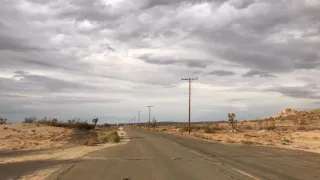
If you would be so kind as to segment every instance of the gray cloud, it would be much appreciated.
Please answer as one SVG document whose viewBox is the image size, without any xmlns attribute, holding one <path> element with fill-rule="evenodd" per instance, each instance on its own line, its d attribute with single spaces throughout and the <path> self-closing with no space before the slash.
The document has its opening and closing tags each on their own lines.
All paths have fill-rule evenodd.
<svg viewBox="0 0 320 180">
<path fill-rule="evenodd" d="M 231 71 L 221 70 L 217 70 L 213 71 L 206 74 L 210 75 L 225 76 L 230 76 L 235 75 L 235 72 Z"/>
<path fill-rule="evenodd" d="M 313 84 L 308 84 L 310 85 L 303 86 L 285 87 L 276 87 L 268 89 L 266 90 L 272 92 L 276 92 L 288 97 L 296 98 L 313 99 L 320 99 L 319 88 Z"/>
<path fill-rule="evenodd" d="M 286 1 L 269 0 L 265 1 L 245 0 L 240 1 L 232 0 L 152 0 L 122 1 L 74 0 L 57 1 L 53 0 L 43 1 L 37 0 L 17 1 L 3 0 L 0 9 L 0 110 L 13 117 L 17 113 L 21 115 L 50 113 L 52 108 L 70 117 L 74 108 L 86 115 L 91 113 L 108 117 L 131 116 L 140 106 L 144 107 L 146 103 L 169 99 L 166 103 L 156 105 L 159 119 L 170 119 L 173 114 L 177 114 L 175 119 L 186 119 L 181 115 L 170 110 L 184 105 L 171 103 L 170 101 L 178 102 L 179 94 L 185 91 L 181 86 L 180 77 L 189 76 L 200 77 L 194 92 L 203 91 L 203 96 L 210 96 L 213 90 L 222 94 L 220 99 L 239 99 L 235 102 L 245 105 L 256 114 L 265 113 L 265 106 L 258 109 L 255 103 L 243 97 L 249 92 L 256 93 L 262 101 L 271 97 L 266 91 L 279 93 L 296 99 L 297 105 L 301 98 L 318 99 L 318 81 L 314 78 L 320 76 L 319 31 L 320 4 L 308 4 L 304 0 Z M 298 81 L 309 85 L 298 87 L 283 87 L 277 85 L 286 83 L 294 84 Z M 195 99 L 196 104 L 210 110 L 211 103 Z M 209 74 L 219 76 L 232 76 L 232 78 L 219 78 L 213 83 Z M 274 88 L 266 90 L 254 88 L 267 84 L 273 84 Z M 275 111 L 275 106 L 280 107 L 287 105 L 278 103 L 269 105 L 270 112 Z M 69 102 L 68 108 L 59 109 L 62 102 Z M 194 114 L 198 117 L 211 118 L 212 114 L 206 116 L 202 114 Z M 220 87 L 231 87 L 220 93 Z M 221 107 L 221 112 L 225 112 L 228 105 Z M 6 108 L 8 100 L 13 108 Z M 263 78 L 245 78 L 256 76 Z M 108 104 L 108 108 L 104 107 L 104 103 Z M 210 86 L 218 87 L 211 90 Z M 243 76 L 233 76 L 240 73 Z M 115 98 L 110 100 L 107 96 Z M 126 122 L 128 117 L 123 117 Z M 162 105 L 166 107 L 160 110 Z M 142 56 L 136 54 L 147 54 Z M 243 74 L 247 70 L 251 70 Z"/>
<path fill-rule="evenodd" d="M 167 57 L 153 57 L 150 55 L 145 55 L 137 57 L 147 63 L 161 65 L 182 65 L 193 68 L 203 68 L 207 67 L 207 65 L 211 64 L 211 62 L 207 60 L 203 60 L 199 59 L 200 60 L 190 59 L 175 59 Z"/>
<path fill-rule="evenodd" d="M 271 77 L 276 77 L 273 75 L 269 74 L 266 72 L 259 71 L 255 70 L 251 70 L 247 72 L 242 75 L 244 77 L 252 77 L 258 75 L 258 76 L 266 78 Z"/>
<path fill-rule="evenodd" d="M 13 38 L 8 36 L 2 35 L 0 33 L 0 50 L 8 50 L 21 52 L 32 51 L 36 51 L 40 50 L 40 49 L 29 44 L 28 45 L 26 41 L 25 43 L 25 40 Z"/>
<path fill-rule="evenodd" d="M 36 91 L 44 92 L 48 91 L 51 92 L 55 92 L 73 89 L 85 89 L 92 88 L 92 87 L 85 84 L 81 84 L 53 78 L 39 75 L 30 74 L 26 72 L 22 71 L 16 71 L 16 74 L 11 78 L 0 78 L 0 91 L 3 90 L 7 92 L 13 91 L 14 92 L 21 92 L 25 91 L 29 92 Z"/>
</svg>

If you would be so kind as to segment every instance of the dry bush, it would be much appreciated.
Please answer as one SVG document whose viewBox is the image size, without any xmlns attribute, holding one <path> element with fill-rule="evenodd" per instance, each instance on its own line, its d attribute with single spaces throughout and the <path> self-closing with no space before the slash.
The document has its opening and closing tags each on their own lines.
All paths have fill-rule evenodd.
<svg viewBox="0 0 320 180">
<path fill-rule="evenodd" d="M 0 117 L 0 124 L 6 124 L 7 118 Z"/>
<path fill-rule="evenodd" d="M 306 120 L 302 119 L 299 120 L 299 125 L 306 125 L 307 124 Z"/>
<path fill-rule="evenodd" d="M 36 123 L 43 124 L 56 127 L 60 127 L 73 128 L 83 130 L 90 130 L 95 128 L 95 126 L 94 124 L 90 124 L 85 121 L 80 121 L 80 119 L 75 120 L 75 119 L 71 121 L 71 120 L 67 122 L 61 121 L 56 120 L 58 119 L 53 119 L 47 120 L 46 118 L 38 121 Z"/>
<path fill-rule="evenodd" d="M 23 123 L 33 123 L 38 119 L 34 116 L 32 117 L 25 117 L 25 121 L 24 119 Z"/>
<path fill-rule="evenodd" d="M 214 128 L 209 126 L 210 125 L 206 125 L 204 128 L 204 132 L 207 133 L 215 133 L 215 129 Z"/>
<path fill-rule="evenodd" d="M 188 126 L 184 125 L 182 126 L 180 126 L 179 129 L 179 133 L 189 132 L 188 131 Z"/>
<path fill-rule="evenodd" d="M 255 144 L 255 142 L 248 140 L 242 140 L 241 143 L 247 145 L 251 145 Z"/>
<path fill-rule="evenodd" d="M 304 126 L 299 126 L 298 125 L 297 130 L 302 131 L 306 131 L 308 129 Z"/>
<path fill-rule="evenodd" d="M 313 127 L 308 127 L 305 129 L 310 130 L 320 130 L 320 127 L 311 126 Z"/>
<path fill-rule="evenodd" d="M 206 136 L 200 133 L 196 133 L 198 134 L 194 134 L 195 137 L 203 139 L 208 139 Z"/>
<path fill-rule="evenodd" d="M 108 142 L 113 142 L 117 143 L 120 142 L 120 137 L 116 131 L 111 131 L 113 132 L 101 132 L 98 134 L 98 138 L 99 142 L 103 143 Z"/>
<path fill-rule="evenodd" d="M 194 126 L 192 126 L 192 130 L 200 130 L 204 127 L 202 127 L 198 125 Z M 188 132 L 188 127 L 187 130 Z"/>
<path fill-rule="evenodd" d="M 97 138 L 90 138 L 92 139 L 87 139 L 83 141 L 83 145 L 90 146 L 97 146 L 95 145 L 99 144 L 99 142 Z"/>
<path fill-rule="evenodd" d="M 226 143 L 235 143 L 235 141 L 229 138 L 227 138 L 226 141 Z"/>
</svg>

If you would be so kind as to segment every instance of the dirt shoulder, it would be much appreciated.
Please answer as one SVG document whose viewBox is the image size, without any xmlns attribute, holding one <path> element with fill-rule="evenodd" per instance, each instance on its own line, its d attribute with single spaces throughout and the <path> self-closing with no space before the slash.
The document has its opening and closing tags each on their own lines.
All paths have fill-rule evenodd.
<svg viewBox="0 0 320 180">
<path fill-rule="evenodd" d="M 234 120 L 214 122 L 193 123 L 191 127 L 192 131 L 189 135 L 188 132 L 188 125 L 186 124 L 165 125 L 156 127 L 155 130 L 162 132 L 190 136 L 222 143 L 235 143 L 247 145 L 269 146 L 273 146 L 290 149 L 302 150 L 311 152 L 320 153 L 320 109 L 317 109 L 305 111 L 298 111 L 293 109 L 287 108 L 274 116 L 261 119 L 255 119 L 240 121 Z M 234 122 L 233 127 L 230 122 Z"/>
<path fill-rule="evenodd" d="M 157 131 L 173 134 L 179 135 L 190 136 L 203 139 L 221 143 L 234 143 L 247 145 L 264 146 L 269 146 L 285 148 L 290 149 L 302 150 L 310 152 L 320 153 L 320 130 L 295 130 L 291 129 L 283 130 L 279 129 L 269 130 L 261 130 L 249 129 L 234 132 L 229 128 L 215 128 L 216 126 L 215 124 L 212 129 L 208 129 L 208 127 L 202 127 L 198 125 L 196 128 L 195 127 L 189 135 L 187 129 L 182 127 L 176 126 L 160 126 L 154 130 Z"/>
<path fill-rule="evenodd" d="M 94 139 L 97 133 L 97 130 L 83 131 L 64 128 L 32 124 L 9 124 L 0 126 L 0 174 L 6 174 L 5 178 L 10 179 L 19 179 L 38 180 L 45 179 L 52 173 L 65 164 L 75 163 L 81 157 L 90 152 L 126 143 L 127 142 L 113 143 L 110 142 L 106 143 L 101 143 L 91 146 L 84 145 L 89 140 Z M 126 136 L 126 133 L 121 129 L 117 129 L 119 136 Z"/>
</svg>

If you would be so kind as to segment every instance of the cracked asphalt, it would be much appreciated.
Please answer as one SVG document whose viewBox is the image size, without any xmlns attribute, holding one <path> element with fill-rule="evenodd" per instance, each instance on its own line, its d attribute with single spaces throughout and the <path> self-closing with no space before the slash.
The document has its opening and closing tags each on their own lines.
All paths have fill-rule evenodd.
<svg viewBox="0 0 320 180">
<path fill-rule="evenodd" d="M 90 179 L 95 180 L 168 180 L 227 180 L 231 179 L 248 180 L 265 180 L 320 180 L 320 154 L 274 148 L 222 144 L 200 140 L 193 138 L 134 129 L 125 129 L 131 141 L 126 144 L 108 148 L 87 154 L 80 162 L 64 168 L 60 172 L 55 175 L 54 179 L 65 180 L 86 180 Z"/>
</svg>

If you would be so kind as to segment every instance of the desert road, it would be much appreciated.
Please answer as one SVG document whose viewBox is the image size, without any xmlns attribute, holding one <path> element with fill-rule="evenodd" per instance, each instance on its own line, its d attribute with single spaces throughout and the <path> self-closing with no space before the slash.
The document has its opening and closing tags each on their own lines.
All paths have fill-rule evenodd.
<svg viewBox="0 0 320 180">
<path fill-rule="evenodd" d="M 193 138 L 134 129 L 127 129 L 127 135 L 130 140 L 127 144 L 117 146 L 93 152 L 87 155 L 79 162 L 71 166 L 63 168 L 57 179 L 62 180 L 121 180 L 125 179 L 138 180 L 230 180 L 236 179 L 243 180 L 320 180 L 320 155 L 312 153 L 274 148 L 247 146 L 228 144 L 222 144 L 200 140 Z"/>
</svg>

